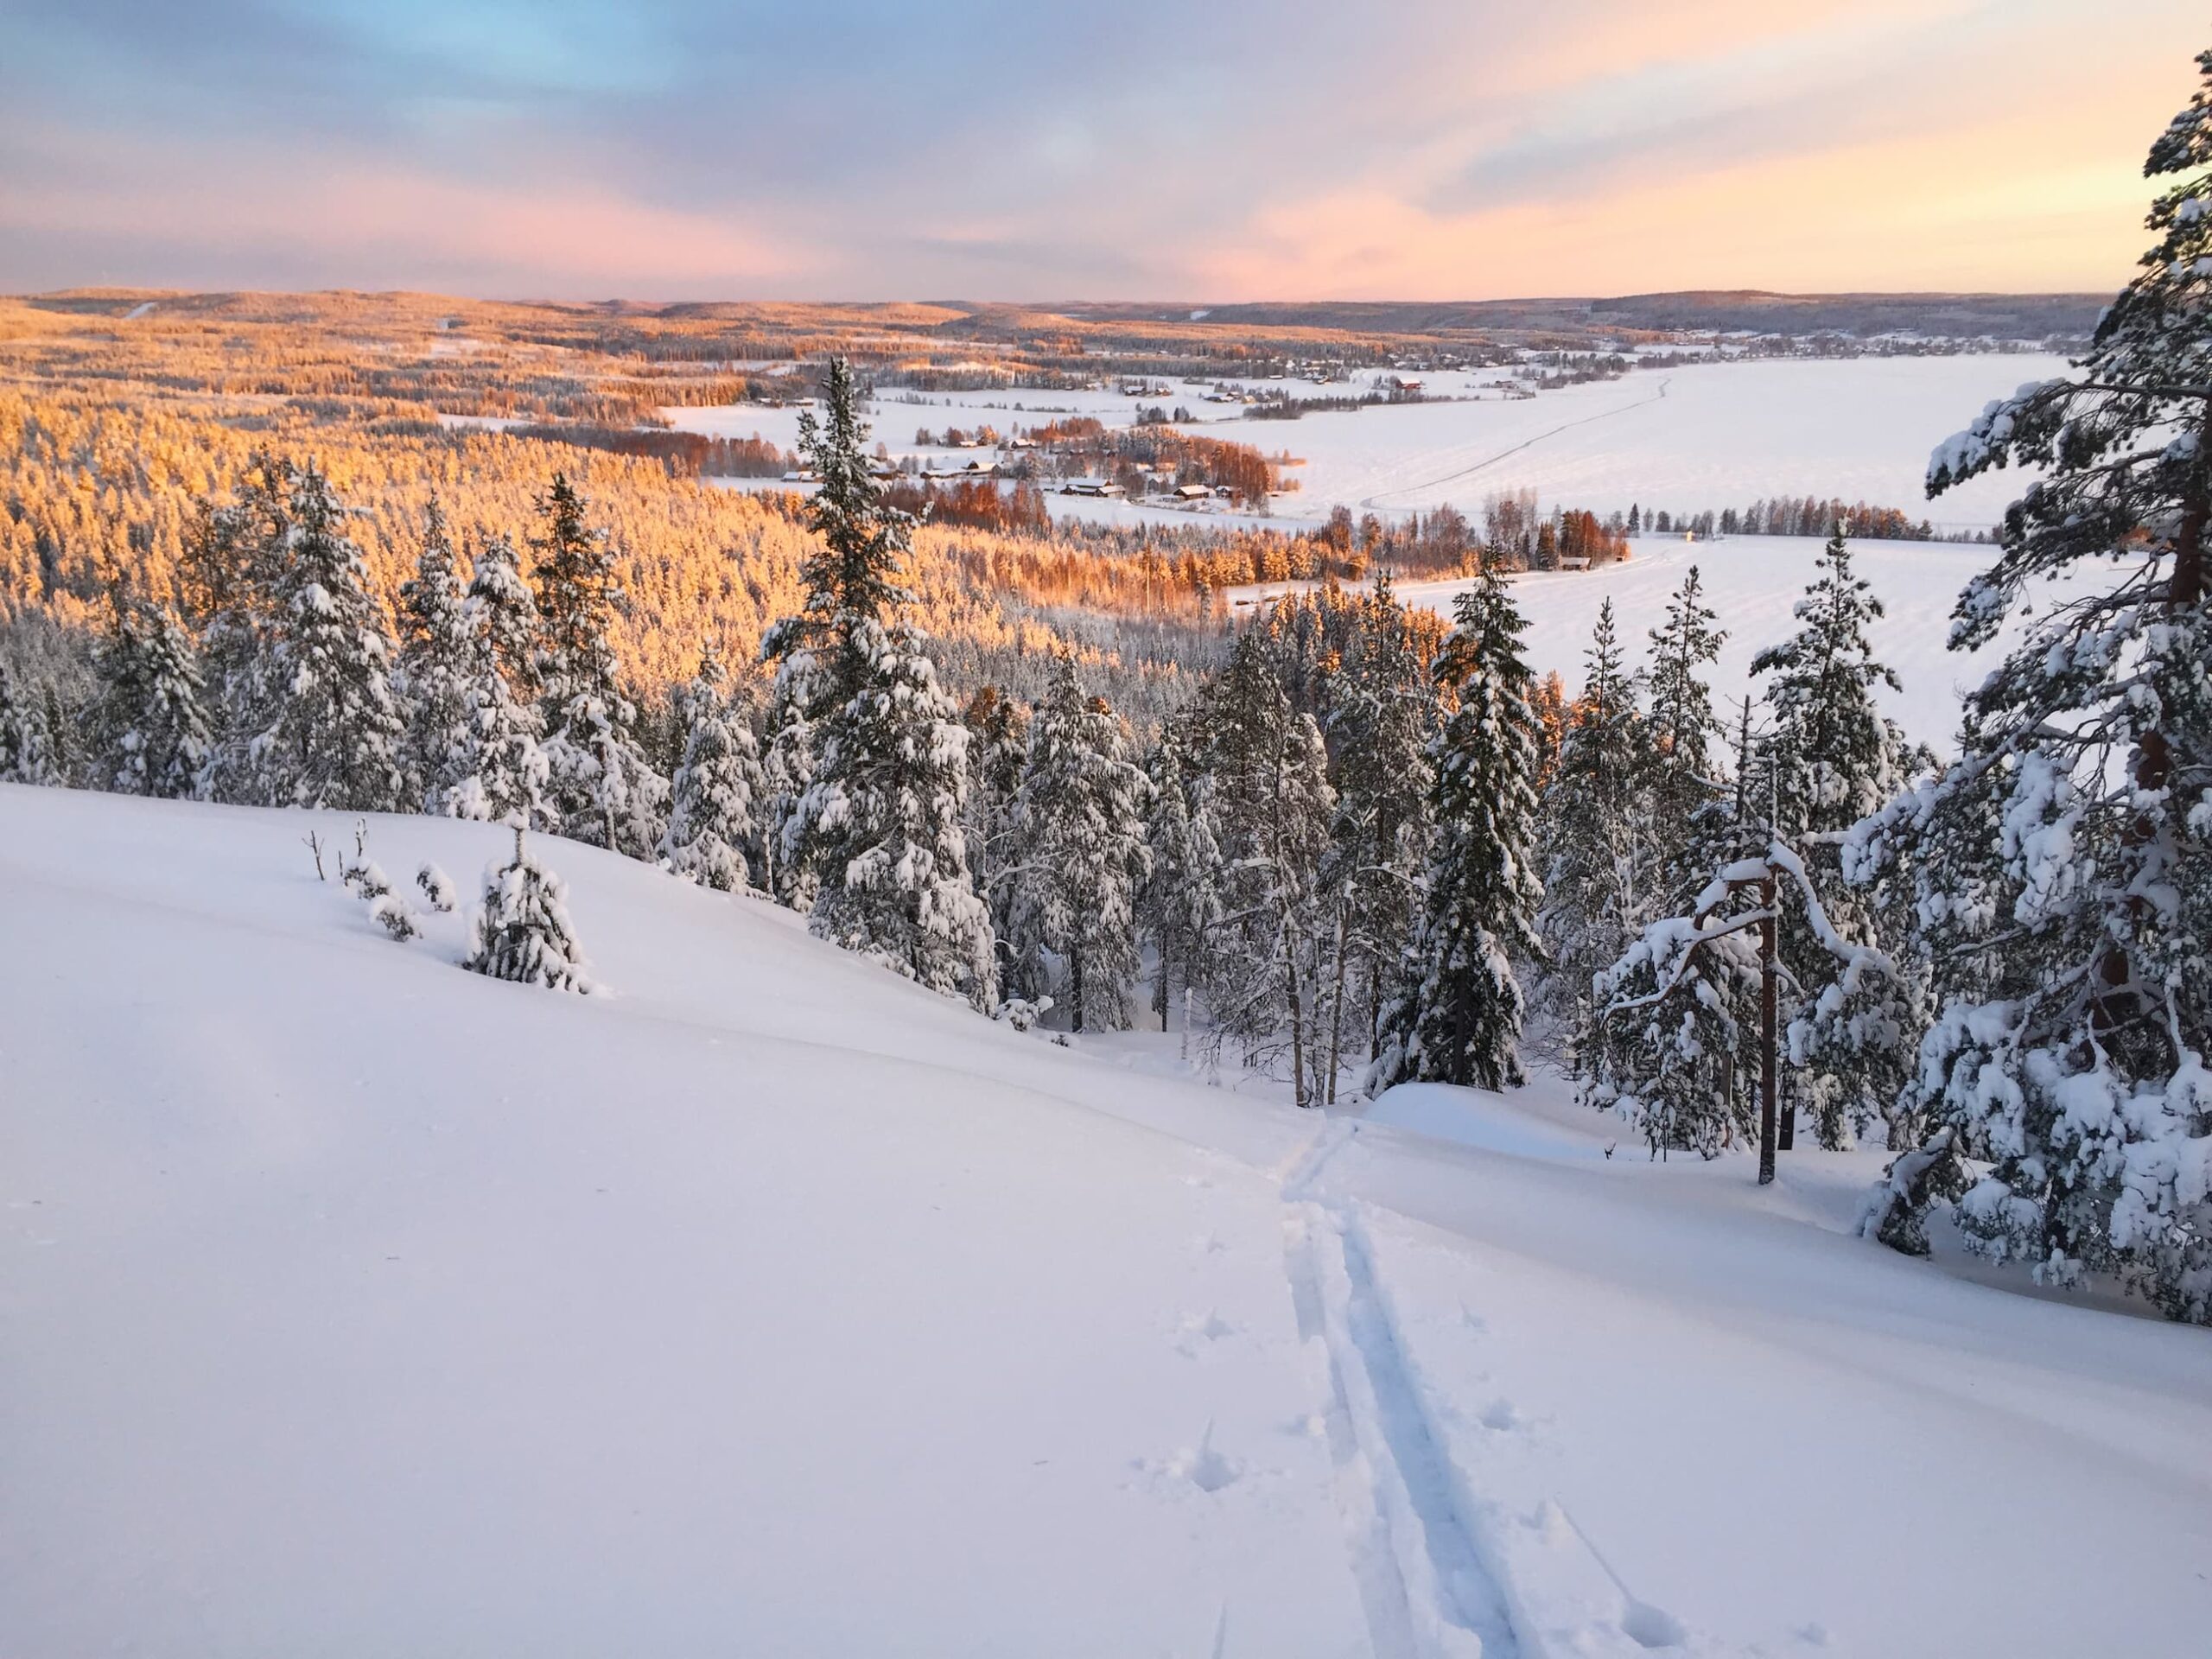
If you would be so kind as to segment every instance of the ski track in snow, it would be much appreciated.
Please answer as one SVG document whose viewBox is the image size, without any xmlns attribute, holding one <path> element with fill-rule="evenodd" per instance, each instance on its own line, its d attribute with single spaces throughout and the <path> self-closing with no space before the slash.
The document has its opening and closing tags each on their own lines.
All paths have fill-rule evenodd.
<svg viewBox="0 0 2212 1659">
<path fill-rule="evenodd" d="M 1332 1120 L 1278 1171 L 1284 1216 L 1286 1269 L 1300 1339 L 1315 1345 L 1327 1382 L 1323 1421 L 1351 1565 L 1376 1659 L 1626 1659 L 1648 1653 L 1717 1655 L 1730 1650 L 1695 1637 L 1670 1614 L 1638 1599 L 1556 1498 L 1541 1495 L 1530 1508 L 1525 1478 L 1510 1500 L 1452 1457 L 1452 1403 L 1433 1397 L 1381 1274 L 1363 1200 L 1331 1194 L 1321 1183 L 1331 1163 L 1359 1134 L 1357 1120 Z M 1478 1417 L 1491 1433 L 1513 1433 L 1526 1421 L 1514 1404 L 1499 1401 Z"/>
<path fill-rule="evenodd" d="M 1420 1400 L 1376 1283 L 1373 1262 L 1358 1217 L 1350 1205 L 1321 1195 L 1317 1184 L 1328 1161 L 1357 1135 L 1357 1124 L 1340 1119 L 1320 1130 L 1283 1178 L 1287 1268 L 1300 1337 L 1319 1345 L 1329 1382 L 1325 1423 L 1352 1563 L 1376 1659 L 1517 1659 L 1520 1650 L 1497 1578 L 1486 1565 L 1455 1499 L 1452 1471 Z"/>
<path fill-rule="evenodd" d="M 1666 398 L 1671 377 L 1662 378 L 1654 397 L 1570 421 L 1535 435 L 1459 470 L 1417 484 L 1381 490 L 1362 499 L 1360 505 L 1371 510 L 1381 505 L 1385 497 L 1413 494 L 1469 477 L 1564 432 L 1599 421 L 1613 418 L 1637 409 L 1648 407 Z"/>
</svg>

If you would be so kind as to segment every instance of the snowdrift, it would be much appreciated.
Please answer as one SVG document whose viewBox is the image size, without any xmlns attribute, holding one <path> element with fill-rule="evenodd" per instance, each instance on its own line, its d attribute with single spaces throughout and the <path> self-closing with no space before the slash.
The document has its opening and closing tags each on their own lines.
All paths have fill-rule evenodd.
<svg viewBox="0 0 2212 1659">
<path fill-rule="evenodd" d="M 808 938 L 794 917 L 569 843 L 543 839 L 602 993 L 579 998 L 466 974 L 461 913 L 397 944 L 335 880 L 317 881 L 303 834 L 350 842 L 352 820 L 1 787 L 0 823 L 0 1653 L 40 1655 L 1050 1655 L 2195 1654 L 2212 1611 L 2212 1345 L 2205 1333 L 1949 1276 L 1847 1236 L 1866 1160 L 1798 1159 L 1762 1194 L 1742 1161 L 1659 1166 L 1540 1086 L 1513 1103 L 1455 1090 L 1396 1090 L 1360 1122 L 1170 1079 L 1137 1038 L 1068 1049 L 1001 1027 Z M 471 898 L 507 837 L 487 826 L 372 817 L 367 850 L 399 886 L 433 861 Z"/>
</svg>

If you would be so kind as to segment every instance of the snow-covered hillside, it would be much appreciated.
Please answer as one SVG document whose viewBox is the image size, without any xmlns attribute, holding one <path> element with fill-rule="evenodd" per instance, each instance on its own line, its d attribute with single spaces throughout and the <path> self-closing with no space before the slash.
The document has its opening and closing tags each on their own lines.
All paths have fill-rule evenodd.
<svg viewBox="0 0 2212 1659">
<path fill-rule="evenodd" d="M 1795 1154 L 1764 1192 L 1744 1160 L 1656 1166 L 1544 1081 L 1511 1099 L 1421 1087 L 1330 1120 L 1163 1075 L 1166 1050 L 1130 1035 L 1069 1051 L 994 1024 L 808 938 L 786 912 L 696 890 L 630 860 L 543 840 L 604 994 L 581 999 L 462 973 L 461 916 L 398 945 L 334 882 L 318 882 L 301 836 L 340 818 L 0 787 L 0 1653 L 268 1656 L 912 1655 L 2196 1654 L 2212 1615 L 2212 1347 L 2204 1332 L 1961 1278 L 1856 1240 L 1848 1225 L 1871 1157 Z M 485 825 L 373 818 L 368 851 L 397 880 L 432 859 L 468 888 L 505 839 Z"/>
</svg>

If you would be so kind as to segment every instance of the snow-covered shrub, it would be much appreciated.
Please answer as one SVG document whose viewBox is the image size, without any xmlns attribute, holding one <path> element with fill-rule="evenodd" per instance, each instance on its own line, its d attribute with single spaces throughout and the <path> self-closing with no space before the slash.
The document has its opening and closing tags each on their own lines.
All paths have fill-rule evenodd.
<svg viewBox="0 0 2212 1659">
<path fill-rule="evenodd" d="M 435 863 L 425 862 L 420 868 L 415 880 L 435 912 L 449 913 L 455 908 L 457 892 L 450 878 Z"/>
<path fill-rule="evenodd" d="M 1033 1028 L 1053 1005 L 1052 999 L 1047 996 L 1036 999 L 1009 998 L 1001 1003 L 993 1013 L 993 1020 L 1007 1024 L 1014 1031 L 1027 1032 Z"/>
<path fill-rule="evenodd" d="M 348 865 L 343 872 L 342 880 L 346 887 L 365 902 L 372 905 L 394 891 L 389 879 L 374 861 L 365 860 Z"/>
<path fill-rule="evenodd" d="M 397 893 L 387 892 L 372 900 L 370 908 L 372 917 L 385 928 L 396 941 L 404 942 L 420 936 L 422 930 L 416 916 L 401 896 Z"/>
</svg>

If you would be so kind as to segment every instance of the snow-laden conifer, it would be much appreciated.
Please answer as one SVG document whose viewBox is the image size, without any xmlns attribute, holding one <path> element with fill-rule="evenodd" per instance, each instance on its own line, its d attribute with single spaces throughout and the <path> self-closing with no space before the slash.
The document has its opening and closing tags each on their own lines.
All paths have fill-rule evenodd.
<svg viewBox="0 0 2212 1659">
<path fill-rule="evenodd" d="M 524 830 L 516 827 L 512 861 L 486 869 L 482 899 L 471 916 L 472 949 L 463 965 L 472 971 L 502 979 L 582 994 L 594 989 L 567 908 L 565 887 L 559 878 L 536 861 L 526 849 Z"/>
<path fill-rule="evenodd" d="M 798 809 L 812 785 L 831 721 L 879 672 L 878 658 L 896 613 L 910 600 L 902 571 L 912 533 L 910 516 L 885 501 L 870 470 L 858 389 L 849 362 L 840 356 L 825 366 L 819 418 L 811 409 L 801 413 L 799 454 L 820 482 L 808 505 L 808 525 L 819 540 L 801 567 L 806 594 L 799 612 L 773 623 L 762 636 L 762 658 L 778 668 L 771 704 L 766 771 L 782 870 L 775 880 L 778 898 L 809 908 L 822 878 L 816 849 L 805 838 L 810 820 Z"/>
<path fill-rule="evenodd" d="M 403 721 L 389 679 L 392 650 L 381 605 L 369 590 L 367 569 L 359 550 L 346 532 L 348 511 L 319 469 L 311 465 L 296 475 L 289 501 L 282 567 L 276 576 L 272 664 L 264 692 L 275 702 L 271 719 L 251 743 L 251 765 L 260 804 L 367 811 L 391 810 L 400 804 L 403 785 L 399 755 Z"/>
<path fill-rule="evenodd" d="M 1439 704 L 1416 642 L 1411 618 L 1384 573 L 1358 601 L 1340 664 L 1328 679 L 1325 732 L 1334 756 L 1335 813 L 1322 878 L 1331 913 L 1328 1054 L 1323 1074 L 1332 1083 L 1346 1049 L 1372 1061 L 1385 984 L 1408 945 L 1418 911 L 1431 827 L 1432 779 L 1428 752 L 1438 726 Z"/>
<path fill-rule="evenodd" d="M 538 555 L 535 579 L 539 623 L 541 680 L 549 810 L 560 831 L 570 838 L 649 860 L 658 855 L 668 798 L 668 780 L 655 769 L 639 739 L 637 709 L 620 688 L 611 636 L 614 616 L 623 600 L 607 533 L 585 523 L 588 505 L 564 474 L 557 474 L 541 505 L 544 531 L 533 543 Z"/>
<path fill-rule="evenodd" d="M 1455 601 L 1454 626 L 1433 666 L 1438 683 L 1456 700 L 1433 750 L 1434 837 L 1425 880 L 1423 908 L 1382 1020 L 1382 1042 L 1370 1075 L 1371 1087 L 1420 1079 L 1500 1088 L 1525 1081 L 1517 1046 L 1525 1005 L 1514 961 L 1541 959 L 1534 922 L 1543 895 L 1537 868 L 1536 733 L 1529 700 L 1531 676 L 1520 651 L 1523 622 L 1493 564 Z"/>
<path fill-rule="evenodd" d="M 1072 1028 L 1127 1027 L 1126 987 L 1137 973 L 1135 892 L 1150 863 L 1143 823 L 1151 788 L 1141 770 L 1129 760 L 1123 723 L 1103 703 L 1084 694 L 1071 658 L 1063 652 L 1030 723 L 1027 755 L 1011 813 L 1015 853 L 1007 959 L 1023 973 L 1021 984 L 1050 983 L 1055 1006 L 1068 1009 Z"/>
<path fill-rule="evenodd" d="M 1296 1103 L 1318 1108 L 1326 1098 L 1325 1023 L 1325 961 L 1321 871 L 1336 798 L 1327 780 L 1325 747 L 1312 716 L 1295 711 L 1281 684 L 1269 639 L 1256 628 L 1241 637 L 1227 666 L 1209 688 L 1205 710 L 1206 796 L 1221 850 L 1219 887 L 1223 921 L 1211 933 L 1203 960 L 1216 1040 L 1235 1039 L 1250 1065 L 1287 1058 Z"/>
<path fill-rule="evenodd" d="M 1205 782 L 1181 717 L 1166 721 L 1146 767 L 1153 794 L 1145 827 L 1150 869 L 1140 892 L 1140 915 L 1154 945 L 1157 965 L 1153 1006 L 1166 1031 L 1178 989 L 1204 983 L 1207 971 L 1206 954 L 1221 918 L 1222 855 Z"/>
<path fill-rule="evenodd" d="M 906 625 L 860 621 L 851 635 L 860 675 L 853 696 L 823 721 L 819 767 L 794 814 L 795 840 L 811 849 L 819 887 L 810 914 L 810 931 L 940 992 L 963 996 L 986 1010 L 996 1001 L 994 946 L 988 912 L 969 872 L 963 814 L 969 734 L 955 704 L 941 688 L 921 634 Z"/>
<path fill-rule="evenodd" d="M 413 810 L 440 816 L 450 814 L 457 787 L 475 772 L 474 688 L 477 647 L 467 615 L 462 579 L 441 509 L 434 499 L 429 508 L 416 573 L 399 589 L 400 645 L 394 680 L 407 718 L 400 759 L 406 782 L 405 802 Z"/>
<path fill-rule="evenodd" d="M 721 658 L 710 643 L 703 653 L 700 669 L 679 700 L 686 733 L 682 760 L 673 780 L 671 810 L 661 855 L 671 870 L 690 880 L 721 891 L 744 892 L 757 878 L 758 816 L 764 791 L 756 744 L 742 706 L 733 697 Z"/>
<path fill-rule="evenodd" d="M 1754 658 L 1753 671 L 1771 676 L 1764 693 L 1771 720 L 1762 760 L 1772 832 L 1801 857 L 1829 924 L 1853 944 L 1878 947 L 1883 944 L 1884 894 L 1843 880 L 1839 849 L 1842 833 L 1900 790 L 1920 757 L 1874 701 L 1877 688 L 1897 689 L 1897 677 L 1873 654 L 1868 632 L 1885 612 L 1866 580 L 1855 575 L 1844 526 L 1839 524 L 1816 563 L 1815 577 L 1796 609 L 1800 632 Z M 1795 886 L 1782 888 L 1781 951 L 1791 987 L 1791 1110 L 1808 1109 L 1821 1145 L 1841 1147 L 1887 1109 L 1899 1081 L 1896 1068 L 1861 1043 L 1816 1030 L 1824 998 L 1833 1005 L 1836 958 L 1824 950 Z M 1884 1021 L 1912 1020 L 1911 988 L 1885 982 Z"/>
<path fill-rule="evenodd" d="M 215 741 L 197 656 L 190 639 L 170 613 L 155 607 L 119 603 L 112 631 L 99 655 L 101 694 L 93 711 L 90 737 L 94 756 L 94 785 L 116 792 L 170 798 L 197 798 Z"/>
<path fill-rule="evenodd" d="M 1013 813 L 1028 753 L 1029 715 L 1020 703 L 998 685 L 986 683 L 971 697 L 962 715 L 971 734 L 967 804 L 970 868 L 990 909 L 994 930 L 1001 948 L 1001 992 L 1012 995 L 1024 988 L 1021 964 L 1006 958 L 1014 931 L 1014 876 L 1020 855 Z"/>
<path fill-rule="evenodd" d="M 1548 850 L 1538 930 L 1550 963 L 1545 983 L 1556 1012 L 1571 1024 L 1577 1057 L 1592 1041 L 1593 977 L 1617 960 L 1647 917 L 1655 870 L 1647 789 L 1650 770 L 1650 734 L 1638 702 L 1638 684 L 1624 664 L 1610 598 L 1603 601 L 1587 652 L 1582 690 L 1567 709 L 1559 754 L 1541 808 Z"/>
<path fill-rule="evenodd" d="M 505 538 L 493 538 L 480 550 L 464 602 L 462 624 L 468 644 L 466 686 L 467 713 L 462 758 L 445 793 L 430 808 L 441 815 L 542 828 L 550 823 L 548 761 L 541 742 L 543 723 L 537 704 L 537 610 L 534 598 L 518 570 L 514 549 Z"/>
<path fill-rule="evenodd" d="M 1956 1208 L 1967 1242 L 1993 1256 L 2026 1259 L 2050 1282 L 2112 1272 L 2178 1318 L 2212 1321 L 2212 597 L 2205 545 L 2212 513 L 2212 52 L 2199 57 L 2203 86 L 2152 147 L 2145 173 L 2161 182 L 2147 222 L 2156 239 L 2135 278 L 2105 313 L 2074 372 L 1996 402 L 1930 458 L 1930 494 L 2007 464 L 2044 470 L 2005 513 L 1998 561 L 1960 596 L 1951 643 L 1965 650 L 1989 644 L 2009 618 L 2025 617 L 2024 635 L 1971 698 L 1956 760 L 1858 829 L 1847 850 L 1851 874 L 1871 880 L 1903 869 L 1912 881 L 1919 946 L 1934 963 L 1939 1014 L 1922 1042 L 1904 1102 L 1947 1154 L 1988 1161 Z"/>
</svg>

